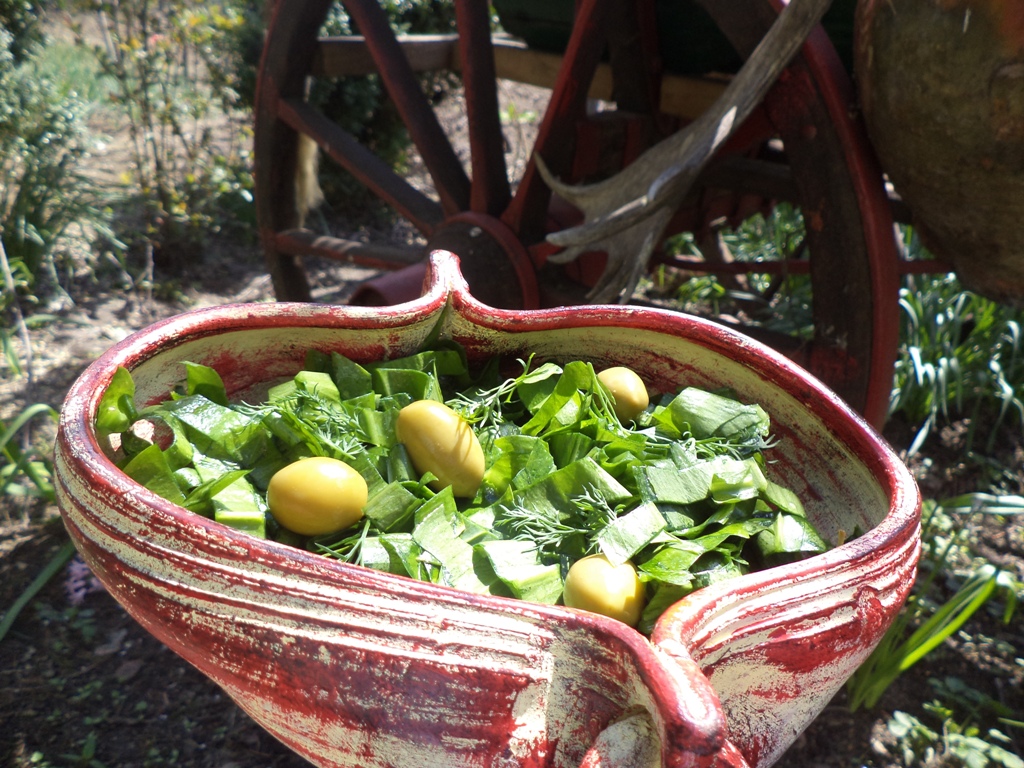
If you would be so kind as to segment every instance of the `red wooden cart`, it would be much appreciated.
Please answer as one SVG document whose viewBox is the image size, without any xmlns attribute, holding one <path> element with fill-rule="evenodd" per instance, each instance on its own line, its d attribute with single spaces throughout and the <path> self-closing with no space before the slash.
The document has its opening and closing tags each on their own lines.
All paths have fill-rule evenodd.
<svg viewBox="0 0 1024 768">
<path fill-rule="evenodd" d="M 377 0 L 348 0 L 343 6 L 362 35 L 327 38 L 320 35 L 330 0 L 279 3 L 270 23 L 259 78 L 255 132 L 258 218 L 268 266 L 280 300 L 310 300 L 302 258 L 310 254 L 407 272 L 416 296 L 426 255 L 435 248 L 456 252 L 474 295 L 495 307 L 545 307 L 627 298 L 639 266 L 660 262 L 727 275 L 754 269 L 749 265 L 664 256 L 657 247 L 666 235 L 683 230 L 698 231 L 735 210 L 738 199 L 790 200 L 801 207 L 807 226 L 806 246 L 795 259 L 757 263 L 756 271 L 781 275 L 809 272 L 813 295 L 814 338 L 801 340 L 749 325 L 741 327 L 807 367 L 876 425 L 884 421 L 897 345 L 899 259 L 893 235 L 893 209 L 880 171 L 857 114 L 849 75 L 826 30 L 818 25 L 743 124 L 727 126 L 728 141 L 698 153 L 700 176 L 689 173 L 681 191 L 623 236 L 607 220 L 615 208 L 649 192 L 666 167 L 663 154 L 632 175 L 614 174 L 589 221 L 604 217 L 606 225 L 574 229 L 589 202 L 552 181 L 576 182 L 632 165 L 652 145 L 691 138 L 732 81 L 695 71 L 707 30 L 728 39 L 741 61 L 748 58 L 779 16 L 779 0 L 659 2 L 655 0 L 496 2 L 505 25 L 534 38 L 529 42 L 493 32 L 488 3 L 456 0 L 457 31 L 446 35 L 396 35 Z M 308 137 L 423 235 L 419 247 L 389 242 L 355 242 L 319 235 L 300 226 L 294 184 L 299 136 Z M 419 190 L 306 100 L 308 79 L 345 77 L 379 74 L 431 176 L 432 190 Z M 551 95 L 522 178 L 508 179 L 496 85 L 502 79 L 548 87 Z M 464 127 L 470 157 L 464 162 L 416 78 L 426 70 L 461 72 L 466 104 Z M 852 1 L 833 8 L 845 34 L 852 34 Z M 597 113 L 587 107 L 596 98 L 606 107 Z"/>
</svg>

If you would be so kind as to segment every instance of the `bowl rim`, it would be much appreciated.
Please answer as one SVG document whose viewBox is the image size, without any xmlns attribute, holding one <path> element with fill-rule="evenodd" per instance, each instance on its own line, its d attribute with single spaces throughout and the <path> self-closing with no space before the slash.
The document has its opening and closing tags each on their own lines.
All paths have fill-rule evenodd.
<svg viewBox="0 0 1024 768">
<path fill-rule="evenodd" d="M 357 307 L 279 302 L 228 304 L 190 310 L 154 323 L 113 345 L 86 368 L 70 388 L 61 409 L 57 445 L 98 484 L 114 488 L 128 483 L 133 496 L 182 526 L 198 527 L 236 547 L 248 548 L 256 544 L 280 556 L 331 570 L 360 583 L 382 579 L 402 590 L 414 589 L 429 598 L 488 604 L 551 616 L 582 613 L 560 606 L 543 606 L 516 599 L 471 593 L 342 562 L 268 539 L 259 539 L 193 513 L 161 497 L 128 478 L 103 451 L 94 424 L 98 404 L 118 365 L 136 366 L 184 342 L 229 332 L 276 328 L 313 328 L 351 330 L 399 330 L 451 310 L 472 326 L 500 332 L 559 330 L 569 321 L 572 328 L 601 327 L 615 323 L 660 333 L 685 333 L 689 340 L 753 369 L 770 384 L 800 398 L 825 421 L 834 435 L 876 478 L 890 505 L 881 521 L 858 537 L 805 560 L 755 571 L 691 593 L 684 601 L 709 604 L 735 589 L 757 589 L 784 578 L 798 580 L 869 560 L 882 545 L 911 540 L 919 529 L 920 494 L 911 473 L 876 430 L 826 386 L 796 364 L 760 342 L 712 321 L 664 309 L 615 305 L 593 305 L 534 310 L 505 310 L 484 305 L 471 295 L 453 253 L 434 252 L 421 297 L 393 307 Z M 612 620 L 587 614 L 585 620 L 620 625 Z"/>
</svg>

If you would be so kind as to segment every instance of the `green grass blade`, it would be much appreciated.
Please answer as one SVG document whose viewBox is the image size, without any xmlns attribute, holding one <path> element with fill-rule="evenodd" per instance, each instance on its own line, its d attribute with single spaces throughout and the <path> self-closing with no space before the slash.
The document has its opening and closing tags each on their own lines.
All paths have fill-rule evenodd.
<svg viewBox="0 0 1024 768">
<path fill-rule="evenodd" d="M 976 492 L 961 495 L 943 501 L 941 506 L 951 512 L 962 513 L 976 513 L 1010 516 L 1024 514 L 1024 496 L 1014 495 L 998 495 Z"/>
<path fill-rule="evenodd" d="M 994 593 L 996 586 L 996 573 L 994 568 L 984 567 L 974 576 L 946 603 L 907 640 L 896 653 L 900 659 L 900 671 L 906 671 L 960 628 Z M 983 575 L 980 571 L 985 571 L 988 575 Z"/>
<path fill-rule="evenodd" d="M 6 428 L 0 438 L 0 450 L 4 449 L 13 438 L 27 423 L 40 414 L 46 414 L 55 420 L 59 417 L 57 411 L 48 405 L 42 403 L 38 403 L 27 408 L 19 414 L 9 427 Z"/>
<path fill-rule="evenodd" d="M 39 414 L 45 414 L 56 420 L 59 414 L 51 407 L 45 404 L 35 404 L 25 409 L 9 427 L 4 428 L 4 424 L 0 421 L 0 429 L 4 430 L 0 438 L 0 452 L 8 461 L 11 467 L 10 471 L 5 473 L 6 480 L 0 491 L 6 493 L 19 472 L 25 475 L 35 486 L 42 497 L 53 500 L 54 490 L 49 478 L 49 462 L 38 468 L 31 456 L 26 456 L 14 442 L 15 437 L 23 427 Z"/>
<path fill-rule="evenodd" d="M 76 551 L 72 541 L 67 541 L 5 612 L 0 622 L 0 643 L 4 638 L 13 625 L 19 614 L 49 582 L 70 560 Z"/>
</svg>

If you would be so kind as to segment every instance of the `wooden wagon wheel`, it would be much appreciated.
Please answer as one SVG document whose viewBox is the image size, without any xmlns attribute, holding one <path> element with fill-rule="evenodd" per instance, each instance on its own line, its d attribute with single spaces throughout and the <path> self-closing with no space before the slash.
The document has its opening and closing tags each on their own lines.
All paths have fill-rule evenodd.
<svg viewBox="0 0 1024 768">
<path fill-rule="evenodd" d="M 623 163 L 664 134 L 668 121 L 691 118 L 716 96 L 707 83 L 659 72 L 657 51 L 650 48 L 651 1 L 578 2 L 572 35 L 562 57 L 539 53 L 516 42 L 492 37 L 487 2 L 456 0 L 458 35 L 396 36 L 377 0 L 347 0 L 342 4 L 362 36 L 322 39 L 319 35 L 331 0 L 306 0 L 302 3 L 278 2 L 267 34 L 257 90 L 255 141 L 257 214 L 267 263 L 279 300 L 309 301 L 311 294 L 301 259 L 309 254 L 394 269 L 423 260 L 431 248 L 456 252 L 475 297 L 496 307 L 525 308 L 586 302 L 586 263 L 568 269 L 552 265 L 546 236 L 570 223 L 532 160 L 515 184 L 508 179 L 497 97 L 498 77 L 553 88 L 533 149 L 554 176 L 569 181 L 588 171 L 588 157 Z M 884 421 L 896 349 L 898 273 L 891 217 L 880 172 L 852 110 L 853 97 L 848 78 L 823 31 L 817 29 L 765 99 L 764 108 L 731 145 L 745 138 L 747 148 L 780 138 L 786 164 L 765 162 L 733 152 L 709 169 L 699 186 L 752 191 L 799 204 L 806 220 L 815 332 L 812 343 L 786 338 L 766 339 L 810 369 L 876 425 Z M 389 243 L 354 243 L 321 237 L 299 227 L 294 181 L 300 135 L 306 136 L 420 232 L 427 245 L 412 250 Z M 417 189 L 305 99 L 308 78 L 351 76 L 378 73 L 433 181 L 430 194 Z M 468 173 L 418 83 L 418 71 L 450 68 L 462 74 L 470 152 Z M 779 14 L 777 0 L 699 0 L 742 56 L 748 56 Z M 617 100 L 619 120 L 588 117 L 586 100 L 595 97 Z"/>
</svg>

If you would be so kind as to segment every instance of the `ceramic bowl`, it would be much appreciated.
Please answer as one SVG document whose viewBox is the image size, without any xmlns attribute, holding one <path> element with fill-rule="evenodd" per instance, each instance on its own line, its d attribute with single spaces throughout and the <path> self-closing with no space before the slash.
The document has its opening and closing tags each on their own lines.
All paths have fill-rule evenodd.
<svg viewBox="0 0 1024 768">
<path fill-rule="evenodd" d="M 436 253 L 419 299 L 386 309 L 274 303 L 237 305 L 192 311 L 151 326 L 110 349 L 81 375 L 66 397 L 57 440 L 55 473 L 61 510 L 73 540 L 105 587 L 147 630 L 211 678 L 268 731 L 317 766 L 423 766 L 768 766 L 774 763 L 870 653 L 906 599 L 919 554 L 919 495 L 906 467 L 869 426 L 811 376 L 767 348 L 722 327 L 680 314 L 621 306 L 588 306 L 523 312 L 495 310 L 472 299 L 452 254 Z M 863 534 L 817 557 L 751 574 L 696 591 L 666 611 L 650 639 L 617 621 L 565 608 L 467 593 L 353 566 L 235 531 L 169 503 L 132 481 L 111 462 L 93 427 L 98 402 L 118 365 L 133 372 L 139 406 L 160 399 L 182 379 L 182 360 L 214 366 L 232 394 L 249 393 L 300 370 L 307 349 L 336 350 L 362 362 L 411 354 L 436 330 L 464 345 L 472 359 L 497 354 L 629 365 L 657 389 L 730 387 L 743 400 L 760 403 L 771 415 L 775 437 L 773 476 L 797 492 L 814 524 L 831 543 L 858 530 Z"/>
</svg>

